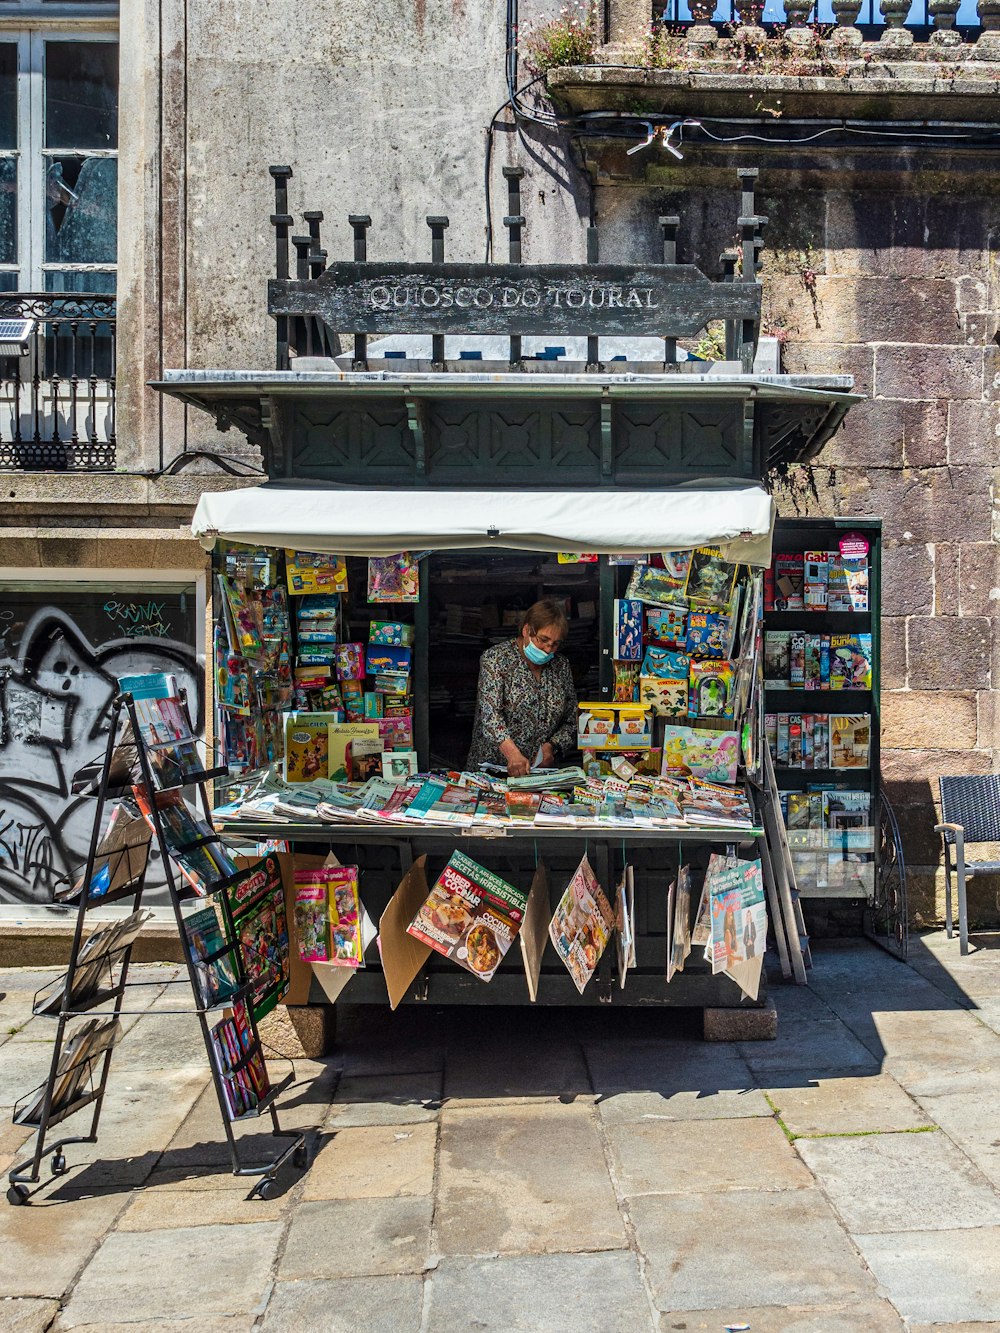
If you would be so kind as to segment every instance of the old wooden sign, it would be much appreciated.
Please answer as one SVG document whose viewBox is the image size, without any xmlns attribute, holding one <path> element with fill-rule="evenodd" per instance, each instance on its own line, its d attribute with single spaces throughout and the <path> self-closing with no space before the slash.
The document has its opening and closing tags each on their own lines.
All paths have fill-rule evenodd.
<svg viewBox="0 0 1000 1333">
<path fill-rule="evenodd" d="M 755 283 L 714 283 L 693 265 L 524 266 L 446 263 L 433 264 L 336 262 L 314 280 L 272 280 L 269 284 L 269 314 L 319 316 L 334 331 L 366 334 L 419 333 L 617 335 L 694 336 L 709 320 L 759 319 L 760 287 Z"/>
</svg>

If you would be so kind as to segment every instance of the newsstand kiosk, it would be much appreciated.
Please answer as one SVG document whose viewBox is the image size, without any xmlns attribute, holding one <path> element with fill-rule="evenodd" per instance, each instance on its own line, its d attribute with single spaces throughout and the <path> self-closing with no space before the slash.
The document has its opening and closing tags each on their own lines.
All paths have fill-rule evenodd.
<svg viewBox="0 0 1000 1333">
<path fill-rule="evenodd" d="M 505 265 L 445 263 L 445 218 L 430 217 L 431 263 L 368 261 L 366 216 L 351 216 L 356 257 L 329 264 L 310 213 L 308 236 L 293 236 L 297 271 L 289 272 L 288 168 L 275 167 L 277 277 L 269 284 L 269 311 L 276 318 L 278 370 L 168 371 L 155 387 L 235 428 L 260 447 L 268 481 L 254 488 L 203 494 L 192 527 L 215 556 L 223 602 L 231 563 L 259 550 L 274 584 L 288 587 L 290 650 L 297 665 L 309 635 L 296 634 L 296 592 L 288 581 L 297 554 L 329 555 L 345 577 L 341 637 L 354 643 L 376 622 L 398 624 L 409 651 L 412 746 L 420 772 L 462 769 L 469 739 L 479 654 L 518 625 L 517 615 L 541 595 L 560 597 L 570 610 L 567 645 L 580 699 L 607 709 L 638 685 L 616 660 L 619 605 L 634 591 L 637 568 L 658 567 L 657 554 L 715 551 L 715 559 L 742 570 L 740 715 L 704 725 L 732 734 L 754 818 L 739 828 L 709 822 L 670 828 L 582 820 L 572 825 L 472 820 L 459 828 L 338 821 L 221 819 L 227 834 L 261 840 L 281 839 L 311 863 L 332 851 L 341 863 L 359 866 L 364 908 L 382 926 L 381 955 L 373 947 L 342 993 L 350 1003 L 616 1004 L 759 1010 L 767 1002 L 764 980 L 752 999 L 694 950 L 683 970 L 666 979 L 669 887 L 687 865 L 696 883 L 713 853 L 763 859 L 768 907 L 785 975 L 804 983 L 808 952 L 768 747 L 763 683 L 765 572 L 771 565 L 776 510 L 765 482 L 777 470 L 815 456 L 855 400 L 850 378 L 763 374 L 756 362 L 761 288 L 736 272 L 735 255 L 723 256 L 724 281 L 676 261 L 679 219 L 662 218 L 663 264 L 521 265 L 521 172 L 507 172 L 511 262 Z M 452 853 L 458 850 L 505 880 L 533 886 L 521 947 L 505 957 L 489 981 L 416 944 L 404 928 Z M 634 891 L 632 962 L 623 971 L 618 951 L 608 947 L 582 994 L 546 936 L 549 918 L 584 853 L 611 902 L 627 869 Z M 406 555 L 420 573 L 406 600 L 388 607 L 372 595 L 370 561 Z M 293 931 L 289 1005 L 328 1005 L 334 996 L 322 965 L 299 959 Z M 752 274 L 765 219 L 757 217 L 747 174 L 736 198 L 744 274 Z M 677 345 L 715 320 L 725 327 L 727 361 L 711 364 L 684 358 Z M 871 790 L 877 746 L 877 674 L 849 712 L 868 715 L 865 782 Z M 785 529 L 780 545 L 828 548 L 841 531 L 817 531 L 815 541 Z M 877 585 L 878 532 L 867 528 L 872 589 Z M 877 660 L 877 615 L 869 608 L 869 652 Z"/>
</svg>

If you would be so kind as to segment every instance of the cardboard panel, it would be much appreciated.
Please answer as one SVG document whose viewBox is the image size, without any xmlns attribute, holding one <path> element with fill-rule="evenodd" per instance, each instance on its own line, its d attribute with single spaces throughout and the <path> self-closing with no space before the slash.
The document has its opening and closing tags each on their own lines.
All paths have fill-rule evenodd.
<svg viewBox="0 0 1000 1333">
<path fill-rule="evenodd" d="M 433 950 L 405 932 L 406 928 L 412 921 L 429 893 L 425 872 L 426 854 L 415 860 L 385 908 L 379 923 L 382 962 L 391 1009 L 396 1009 Z"/>
<path fill-rule="evenodd" d="M 533 879 L 519 936 L 520 946 L 530 1000 L 536 1002 L 542 959 L 549 938 L 548 928 L 552 913 L 547 870 L 543 861 L 539 861 Z"/>
</svg>

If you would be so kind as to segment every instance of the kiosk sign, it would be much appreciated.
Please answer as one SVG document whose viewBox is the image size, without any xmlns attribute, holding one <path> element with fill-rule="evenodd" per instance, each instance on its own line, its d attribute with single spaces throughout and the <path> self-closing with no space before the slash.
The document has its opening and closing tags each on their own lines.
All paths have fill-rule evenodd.
<svg viewBox="0 0 1000 1333">
<path fill-rule="evenodd" d="M 615 266 L 440 264 L 337 262 L 313 280 L 273 279 L 269 285 L 269 310 L 272 315 L 313 315 L 336 331 L 372 334 L 392 333 L 549 334 L 692 336 L 710 320 L 759 320 L 760 288 L 755 282 L 714 283 L 693 265 Z"/>
</svg>

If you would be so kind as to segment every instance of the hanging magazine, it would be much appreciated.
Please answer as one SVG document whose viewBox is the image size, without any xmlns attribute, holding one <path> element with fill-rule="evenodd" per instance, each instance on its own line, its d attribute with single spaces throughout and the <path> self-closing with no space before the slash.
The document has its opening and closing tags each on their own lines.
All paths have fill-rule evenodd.
<svg viewBox="0 0 1000 1333">
<path fill-rule="evenodd" d="M 280 867 L 276 856 L 269 855 L 232 877 L 225 888 L 247 978 L 252 987 L 252 1006 L 255 1019 L 271 1011 L 287 992 L 290 978 L 289 961 L 289 940 Z"/>
<path fill-rule="evenodd" d="M 509 949 L 522 924 L 529 894 L 510 884 L 456 850 L 451 857 L 407 931 L 432 949 L 453 960 L 482 980 L 489 981 Z"/>
<path fill-rule="evenodd" d="M 550 937 L 581 995 L 596 970 L 615 924 L 615 916 L 585 854 L 559 902 L 549 927 Z"/>
<path fill-rule="evenodd" d="M 738 965 L 750 963 L 763 958 L 766 943 L 767 919 L 760 861 L 745 861 L 712 854 L 706 876 L 706 884 L 710 898 L 711 928 L 711 957 L 713 973 L 729 972 L 742 988 L 749 990 L 744 977 L 737 971 Z"/>
</svg>

